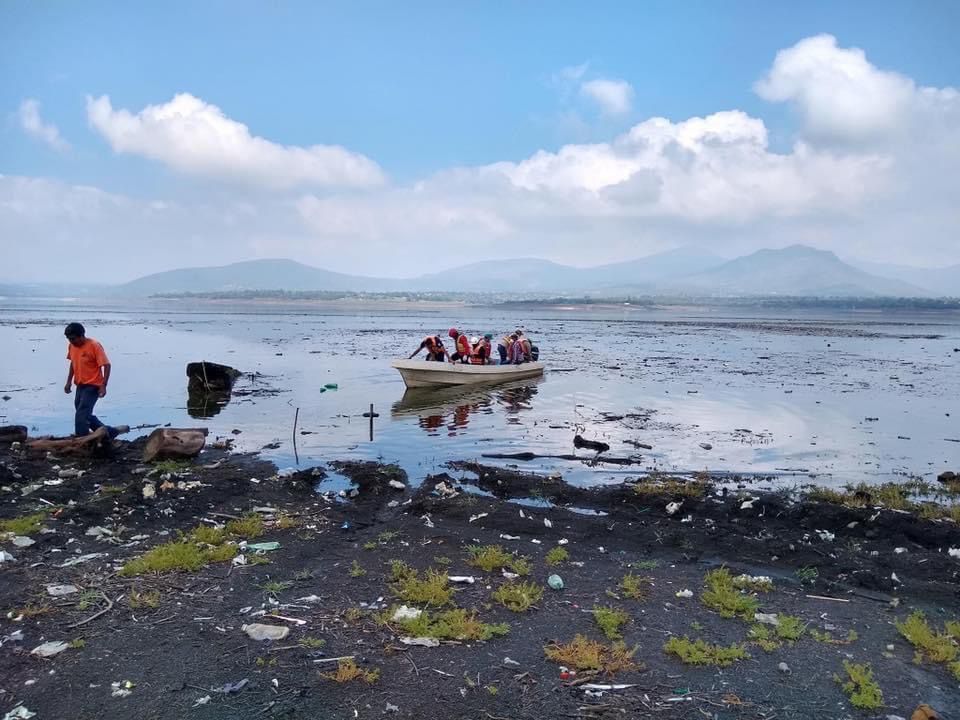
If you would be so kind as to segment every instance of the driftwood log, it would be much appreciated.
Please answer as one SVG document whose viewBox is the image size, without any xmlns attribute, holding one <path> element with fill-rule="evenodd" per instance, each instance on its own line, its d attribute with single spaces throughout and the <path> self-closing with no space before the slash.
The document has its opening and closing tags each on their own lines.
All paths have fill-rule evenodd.
<svg viewBox="0 0 960 720">
<path fill-rule="evenodd" d="M 73 436 L 61 438 L 43 437 L 32 440 L 25 444 L 28 450 L 53 452 L 57 454 L 94 454 L 109 448 L 110 440 L 108 431 L 106 427 L 100 427 L 95 431 L 83 436 Z"/>
<path fill-rule="evenodd" d="M 241 376 L 241 372 L 229 366 L 205 361 L 187 363 L 186 372 L 188 379 L 188 389 L 189 393 L 212 392 L 229 392 L 237 378 Z"/>
<path fill-rule="evenodd" d="M 28 427 L 20 425 L 10 425 L 8 426 L 0 426 L 0 444 L 4 444 L 16 442 L 26 442 L 28 434 Z"/>
<path fill-rule="evenodd" d="M 169 428 L 158 428 L 152 432 L 147 441 L 143 456 L 145 462 L 162 459 L 173 459 L 195 457 L 204 447 L 208 432 L 207 428 L 187 428 L 183 429 Z"/>
</svg>

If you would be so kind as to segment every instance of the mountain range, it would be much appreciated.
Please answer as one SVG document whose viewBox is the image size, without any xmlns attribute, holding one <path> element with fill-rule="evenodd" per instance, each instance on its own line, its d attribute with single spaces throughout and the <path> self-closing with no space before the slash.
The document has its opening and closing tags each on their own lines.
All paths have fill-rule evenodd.
<svg viewBox="0 0 960 720">
<path fill-rule="evenodd" d="M 705 297 L 788 296 L 821 297 L 931 297 L 960 295 L 955 286 L 960 266 L 937 269 L 927 269 L 843 261 L 832 252 L 796 245 L 780 249 L 765 249 L 731 260 L 694 248 L 682 248 L 630 261 L 583 268 L 578 268 L 536 258 L 485 261 L 408 279 L 380 278 L 339 273 L 283 259 L 245 261 L 222 266 L 177 269 L 148 275 L 124 284 L 112 286 L 0 285 L 0 295 L 53 295 L 147 297 L 160 294 L 219 293 L 278 290 L 316 292 L 446 292 L 512 294 L 520 296 L 583 296 L 606 297 L 671 295 Z"/>
</svg>

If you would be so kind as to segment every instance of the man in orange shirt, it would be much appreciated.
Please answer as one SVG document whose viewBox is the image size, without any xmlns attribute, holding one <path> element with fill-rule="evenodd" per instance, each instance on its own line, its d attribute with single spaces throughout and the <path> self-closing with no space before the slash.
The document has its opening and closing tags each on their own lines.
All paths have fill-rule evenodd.
<svg viewBox="0 0 960 720">
<path fill-rule="evenodd" d="M 72 385 L 76 383 L 75 404 L 75 434 L 80 437 L 105 425 L 93 413 L 94 407 L 98 399 L 105 396 L 111 371 L 111 364 L 101 344 L 93 338 L 86 338 L 84 326 L 79 323 L 69 323 L 65 329 L 65 335 L 68 341 L 67 358 L 70 362 L 64 393 L 70 394 L 72 390 Z M 112 440 L 123 429 L 106 426 Z"/>
</svg>

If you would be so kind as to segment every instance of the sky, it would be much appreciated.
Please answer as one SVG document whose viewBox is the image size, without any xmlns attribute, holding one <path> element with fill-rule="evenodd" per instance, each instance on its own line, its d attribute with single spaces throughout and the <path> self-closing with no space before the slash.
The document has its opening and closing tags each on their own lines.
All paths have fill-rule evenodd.
<svg viewBox="0 0 960 720">
<path fill-rule="evenodd" d="M 392 277 L 417 275 L 480 260 L 533 256 L 579 266 L 626 260 L 689 245 L 726 257 L 798 243 L 835 251 L 840 257 L 921 266 L 960 264 L 960 4 L 951 0 L 773 3 L 758 0 L 607 2 L 293 2 L 288 0 L 139 3 L 0 0 L 0 281 L 120 282 L 159 270 L 281 256 L 336 271 Z"/>
</svg>

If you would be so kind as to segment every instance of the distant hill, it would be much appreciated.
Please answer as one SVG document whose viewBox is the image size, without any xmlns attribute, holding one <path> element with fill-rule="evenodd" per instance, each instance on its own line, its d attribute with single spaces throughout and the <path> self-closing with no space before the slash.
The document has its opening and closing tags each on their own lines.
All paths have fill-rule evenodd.
<svg viewBox="0 0 960 720">
<path fill-rule="evenodd" d="M 214 267 L 185 268 L 152 274 L 124 284 L 106 288 L 43 285 L 0 285 L 0 295 L 103 296 L 147 297 L 160 294 L 205 293 L 224 294 L 264 291 L 391 293 L 489 293 L 504 297 L 609 297 L 682 295 L 689 296 L 922 297 L 953 295 L 958 267 L 926 271 L 914 268 L 918 282 L 906 282 L 901 278 L 884 277 L 844 262 L 831 252 L 797 245 L 781 249 L 766 249 L 729 261 L 695 248 L 682 248 L 630 261 L 583 268 L 532 258 L 480 262 L 407 279 L 376 278 L 335 272 L 284 259 L 252 260 Z"/>
<path fill-rule="evenodd" d="M 286 259 L 266 259 L 240 262 L 222 266 L 179 269 L 152 274 L 113 288 L 112 294 L 130 296 L 146 297 L 150 295 L 195 292 L 225 292 L 249 290 L 281 290 L 321 291 L 328 290 L 386 291 L 396 289 L 394 280 L 382 280 L 339 273 L 317 268 Z"/>
<path fill-rule="evenodd" d="M 942 268 L 928 268 L 850 260 L 849 263 L 859 269 L 877 276 L 907 283 L 925 290 L 933 295 L 960 296 L 960 264 Z"/>
<path fill-rule="evenodd" d="M 931 293 L 909 284 L 872 275 L 841 261 L 834 253 L 801 245 L 795 245 L 781 249 L 766 249 L 732 260 L 712 269 L 679 279 L 673 289 L 693 294 L 736 295 L 828 296 L 833 297 L 929 297 Z"/>
</svg>

